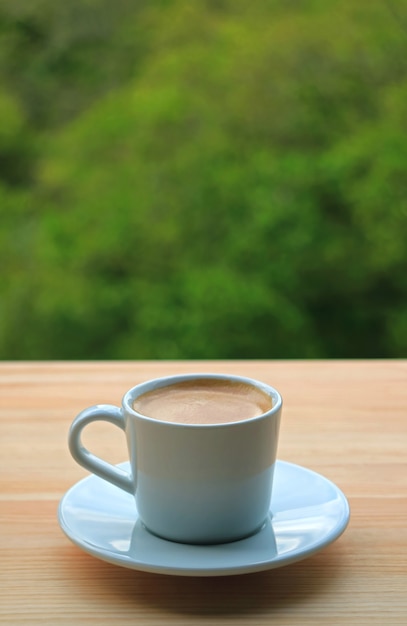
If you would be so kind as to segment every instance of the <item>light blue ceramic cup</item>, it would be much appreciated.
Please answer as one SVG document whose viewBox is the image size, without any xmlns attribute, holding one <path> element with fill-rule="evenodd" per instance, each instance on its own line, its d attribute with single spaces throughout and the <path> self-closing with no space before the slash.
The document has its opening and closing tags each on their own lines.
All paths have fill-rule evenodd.
<svg viewBox="0 0 407 626">
<path fill-rule="evenodd" d="M 282 399 L 278 391 L 268 385 L 249 378 L 231 375 L 209 374 L 188 374 L 157 379 L 137 385 L 125 394 L 121 408 L 109 405 L 97 405 L 84 410 L 73 421 L 69 435 L 69 448 L 74 459 L 85 468 L 134 496 L 139 517 L 149 531 L 166 539 L 183 543 L 210 544 L 229 542 L 249 536 L 261 528 L 269 514 L 282 404 Z M 271 401 L 271 409 L 259 416 L 240 421 L 217 424 L 182 424 L 163 421 L 144 416 L 133 409 L 134 400 L 140 395 L 157 388 L 171 386 L 175 383 L 200 379 L 225 380 L 249 384 L 266 393 Z M 107 421 L 121 428 L 126 434 L 131 473 L 127 473 L 96 456 L 82 445 L 81 434 L 84 427 L 95 421 Z"/>
</svg>

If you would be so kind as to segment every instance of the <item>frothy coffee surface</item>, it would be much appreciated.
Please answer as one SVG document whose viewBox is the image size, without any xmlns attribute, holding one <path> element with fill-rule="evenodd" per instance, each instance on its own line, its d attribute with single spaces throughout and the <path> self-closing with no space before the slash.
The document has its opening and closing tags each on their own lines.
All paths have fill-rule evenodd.
<svg viewBox="0 0 407 626">
<path fill-rule="evenodd" d="M 249 384 L 219 379 L 196 379 L 173 384 L 144 393 L 134 401 L 133 408 L 143 415 L 167 422 L 190 424 L 216 424 L 236 422 L 259 416 L 272 408 L 272 400 L 266 393 Z"/>
</svg>

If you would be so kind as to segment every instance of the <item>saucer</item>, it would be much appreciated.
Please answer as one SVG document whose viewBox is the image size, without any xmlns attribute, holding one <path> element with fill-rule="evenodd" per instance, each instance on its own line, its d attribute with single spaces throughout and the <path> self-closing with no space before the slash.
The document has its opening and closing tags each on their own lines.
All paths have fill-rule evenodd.
<svg viewBox="0 0 407 626">
<path fill-rule="evenodd" d="M 59 504 L 58 517 L 61 528 L 70 540 L 86 552 L 105 561 L 128 568 L 163 574 L 187 576 L 217 576 L 255 572 L 279 567 L 306 558 L 330 544 L 342 534 L 349 522 L 349 507 L 345 496 L 337 486 L 324 477 L 308 469 L 287 462 L 276 461 L 273 490 L 269 517 L 257 533 L 247 538 L 229 543 L 205 546 L 176 543 L 159 538 L 148 531 L 138 517 L 134 497 L 95 475 L 90 475 L 73 486 L 64 496 Z M 128 471 L 130 464 L 124 463 L 119 466 Z"/>
</svg>

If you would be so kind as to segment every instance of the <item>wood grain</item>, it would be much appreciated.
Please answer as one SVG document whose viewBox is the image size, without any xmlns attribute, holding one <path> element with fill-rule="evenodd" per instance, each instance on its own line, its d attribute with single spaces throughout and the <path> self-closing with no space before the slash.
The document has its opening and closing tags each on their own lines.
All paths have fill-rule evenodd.
<svg viewBox="0 0 407 626">
<path fill-rule="evenodd" d="M 112 362 L 0 363 L 0 624 L 225 624 L 373 625 L 407 624 L 407 361 L 320 361 Z M 126 389 L 148 378 L 190 371 L 227 372 L 252 376 L 276 386 L 285 399 L 278 457 L 314 469 L 336 482 L 348 497 L 351 507 L 351 522 L 344 535 L 332 545 L 307 560 L 277 570 L 235 577 L 199 579 L 154 575 L 113 566 L 86 555 L 68 541 L 59 528 L 56 517 L 58 501 L 66 490 L 87 473 L 71 459 L 65 442 L 71 421 L 82 408 L 97 403 L 118 403 Z M 92 449 L 115 463 L 127 458 L 121 431 L 99 423 L 90 435 Z"/>
</svg>

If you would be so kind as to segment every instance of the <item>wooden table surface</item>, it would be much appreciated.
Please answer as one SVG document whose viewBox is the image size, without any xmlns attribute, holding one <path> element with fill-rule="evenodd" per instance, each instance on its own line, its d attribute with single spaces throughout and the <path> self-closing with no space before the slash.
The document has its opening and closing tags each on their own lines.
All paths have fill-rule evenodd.
<svg viewBox="0 0 407 626">
<path fill-rule="evenodd" d="M 366 624 L 407 624 L 407 361 L 314 361 L 114 362 L 0 363 L 0 521 L 0 624 L 219 624 L 299 624 L 303 625 Z M 233 373 L 255 377 L 276 387 L 285 398 L 278 457 L 310 468 L 334 481 L 347 495 L 351 509 L 351 522 L 340 539 L 308 559 L 272 571 L 220 578 L 185 578 L 138 572 L 105 563 L 82 552 L 64 536 L 57 523 L 57 505 L 64 492 L 87 473 L 71 459 L 67 447 L 67 431 L 72 420 L 82 408 L 97 403 L 119 403 L 126 389 L 148 378 L 191 371 L 207 371 Z M 115 463 L 127 459 L 123 433 L 107 424 L 93 424 L 85 442 L 95 452 Z"/>
</svg>

